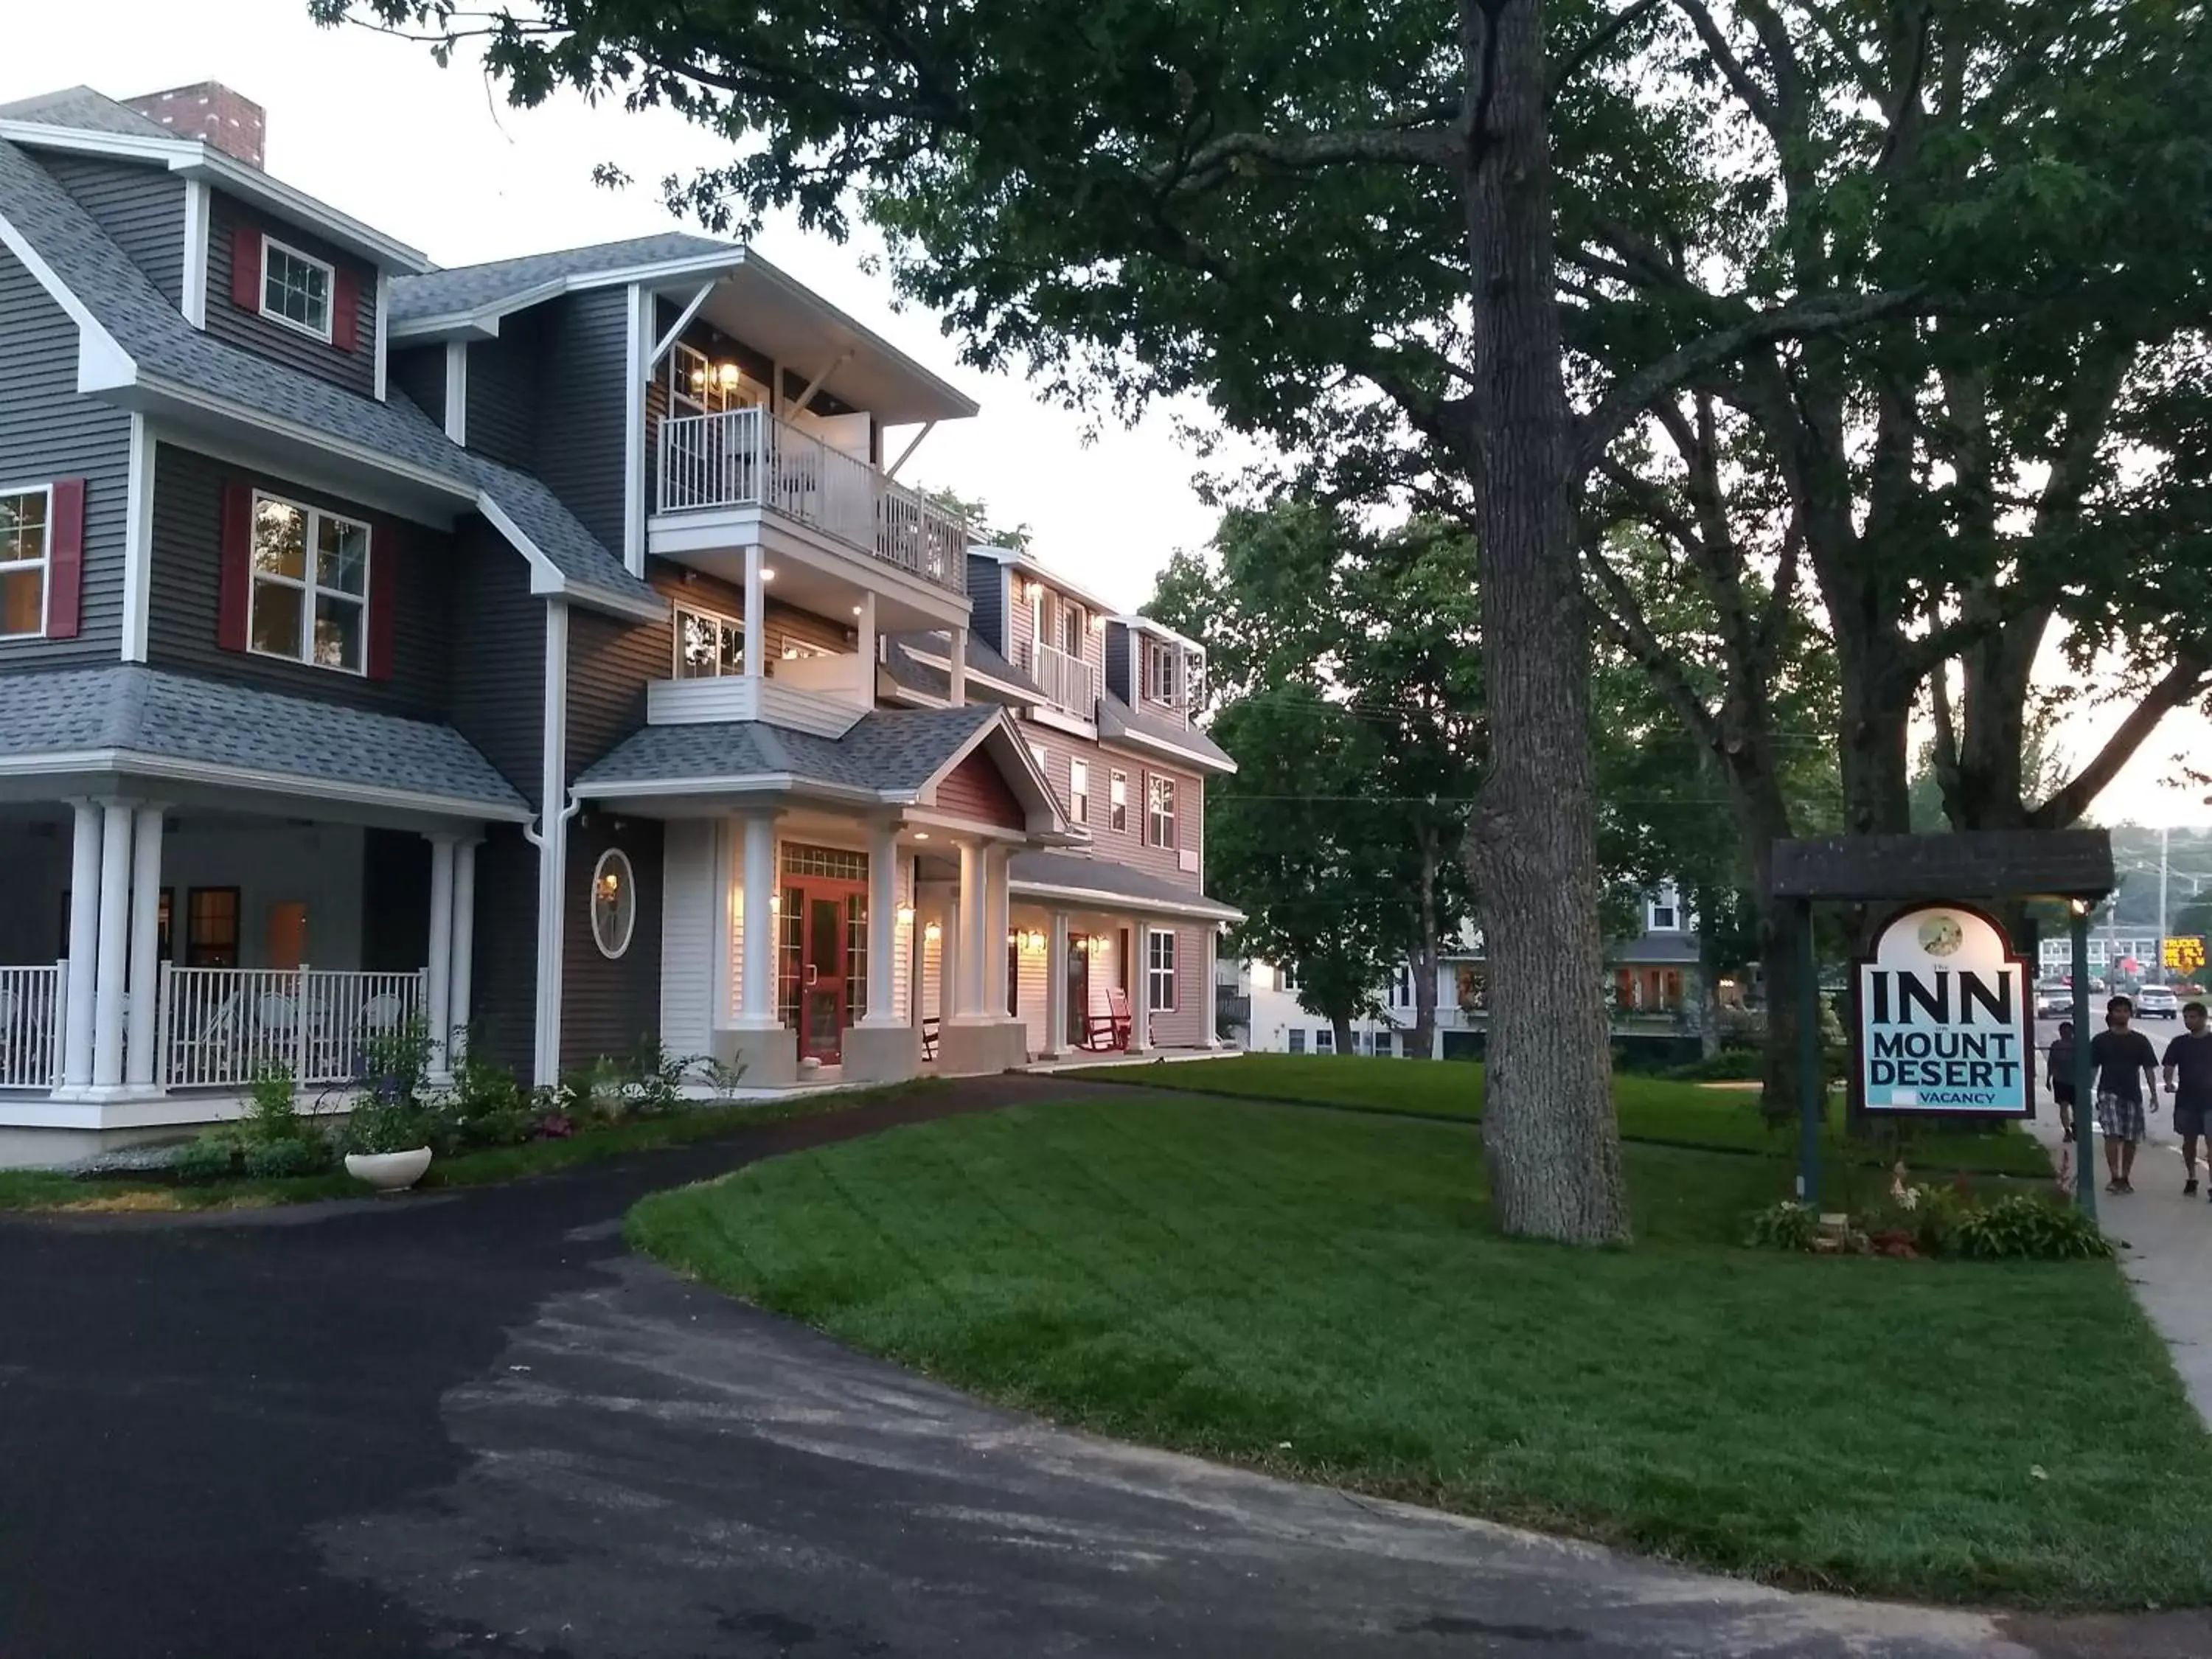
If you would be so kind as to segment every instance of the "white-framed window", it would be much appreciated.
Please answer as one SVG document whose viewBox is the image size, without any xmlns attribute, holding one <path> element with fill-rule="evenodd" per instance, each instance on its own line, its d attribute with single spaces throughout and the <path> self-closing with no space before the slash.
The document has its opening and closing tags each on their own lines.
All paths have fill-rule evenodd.
<svg viewBox="0 0 2212 1659">
<path fill-rule="evenodd" d="M 672 416 L 683 416 L 719 412 L 726 410 L 755 406 L 765 401 L 765 390 L 756 384 L 733 362 L 715 363 L 702 349 L 680 342 L 672 348 L 665 361 L 665 384 Z"/>
<path fill-rule="evenodd" d="M 1397 1007 L 1411 1007 L 1413 1002 L 1411 965 L 1402 964 L 1396 969 L 1393 980 L 1391 1005 Z"/>
<path fill-rule="evenodd" d="M 740 674 L 744 672 L 744 636 L 741 621 L 678 605 L 675 609 L 673 678 L 682 679 Z"/>
<path fill-rule="evenodd" d="M 251 652 L 357 674 L 364 673 L 369 585 L 370 526 L 364 522 L 257 492 L 253 497 L 248 642 Z"/>
<path fill-rule="evenodd" d="M 335 275 L 332 265 L 265 234 L 262 240 L 261 316 L 328 343 L 332 338 L 332 314 Z"/>
<path fill-rule="evenodd" d="M 1276 969 L 1279 988 L 1285 992 L 1294 992 L 1297 988 L 1297 973 L 1295 964 L 1281 964 Z"/>
<path fill-rule="evenodd" d="M 1314 1046 L 1316 1054 L 1333 1054 L 1334 1050 L 1334 1034 L 1333 1027 L 1316 1028 Z"/>
<path fill-rule="evenodd" d="M 611 848 L 601 854 L 593 869 L 590 897 L 590 922 L 594 944 L 602 955 L 611 959 L 621 957 L 629 948 L 635 923 L 637 903 L 634 872 L 629 860 L 623 851 Z"/>
<path fill-rule="evenodd" d="M 1683 923 L 1679 895 L 1673 884 L 1660 887 L 1651 896 L 1647 904 L 1647 931 L 1656 933 L 1681 932 Z"/>
<path fill-rule="evenodd" d="M 1027 745 L 1038 768 L 1042 770 L 1048 767 L 1048 753 L 1046 744 L 1041 742 L 1032 741 Z"/>
<path fill-rule="evenodd" d="M 1059 647 L 1068 657 L 1079 659 L 1083 655 L 1083 644 L 1086 619 L 1082 605 L 1063 597 L 1057 600 L 1056 631 Z"/>
<path fill-rule="evenodd" d="M 1395 1032 L 1378 1030 L 1373 1035 L 1372 1051 L 1376 1057 L 1392 1057 L 1395 1050 Z"/>
<path fill-rule="evenodd" d="M 1146 948 L 1147 1007 L 1152 1012 L 1171 1012 L 1176 1010 L 1176 933 L 1170 929 L 1148 929 Z"/>
<path fill-rule="evenodd" d="M 1090 791 L 1090 774 L 1088 763 L 1081 759 L 1070 759 L 1069 817 L 1073 823 L 1087 825 Z"/>
<path fill-rule="evenodd" d="M 1115 832 L 1126 832 L 1127 829 L 1127 774 L 1120 770 L 1109 769 L 1109 828 Z"/>
<path fill-rule="evenodd" d="M 1302 1028 L 1291 1028 L 1287 1030 L 1288 1052 L 1292 1054 L 1303 1054 L 1306 1048 L 1306 1031 Z"/>
<path fill-rule="evenodd" d="M 1171 849 L 1177 846 L 1176 779 L 1156 774 L 1146 774 L 1146 845 Z"/>
<path fill-rule="evenodd" d="M 0 638 L 40 637 L 46 632 L 46 607 L 52 544 L 51 487 L 0 491 Z"/>
<path fill-rule="evenodd" d="M 1177 690 L 1176 650 L 1172 645 L 1164 641 L 1147 640 L 1145 644 L 1144 693 L 1152 701 L 1172 706 L 1178 703 Z"/>
<path fill-rule="evenodd" d="M 835 654 L 830 648 L 813 642 L 795 639 L 787 639 L 780 653 L 782 660 L 823 658 Z"/>
</svg>

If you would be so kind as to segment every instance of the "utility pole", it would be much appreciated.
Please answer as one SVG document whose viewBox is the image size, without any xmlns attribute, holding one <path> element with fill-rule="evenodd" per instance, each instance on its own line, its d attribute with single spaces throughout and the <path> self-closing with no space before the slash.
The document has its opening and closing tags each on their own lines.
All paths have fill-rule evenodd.
<svg viewBox="0 0 2212 1659">
<path fill-rule="evenodd" d="M 2162 825 L 2160 830 L 2160 851 L 2158 910 L 2158 937 L 2156 969 L 2163 975 L 2166 957 L 2165 948 L 2168 916 L 2169 842 L 2170 827 Z M 2157 982 L 2165 983 L 2162 977 Z"/>
</svg>

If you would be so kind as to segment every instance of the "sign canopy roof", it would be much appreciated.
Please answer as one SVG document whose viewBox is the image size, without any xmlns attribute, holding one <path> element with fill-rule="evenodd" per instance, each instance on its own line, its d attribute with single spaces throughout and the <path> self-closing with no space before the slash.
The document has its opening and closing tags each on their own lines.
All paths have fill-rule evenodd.
<svg viewBox="0 0 2212 1659">
<path fill-rule="evenodd" d="M 2100 828 L 2050 831 L 2029 830 L 1847 836 L 1785 841 L 1774 846 L 1769 887 L 1772 897 L 1845 902 L 1870 902 L 2045 896 L 2098 900 L 2117 885 L 2109 834 Z"/>
</svg>

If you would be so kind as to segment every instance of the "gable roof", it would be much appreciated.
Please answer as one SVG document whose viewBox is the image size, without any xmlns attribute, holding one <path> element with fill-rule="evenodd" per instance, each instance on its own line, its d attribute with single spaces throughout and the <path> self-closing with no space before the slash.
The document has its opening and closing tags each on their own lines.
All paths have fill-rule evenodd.
<svg viewBox="0 0 2212 1659">
<path fill-rule="evenodd" d="M 181 780 L 261 787 L 320 798 L 369 799 L 469 816 L 521 820 L 530 816 L 527 802 L 467 740 L 448 726 L 137 665 L 0 674 L 0 775 L 27 770 L 158 771 Z"/>
<path fill-rule="evenodd" d="M 136 386 L 347 454 L 481 508 L 507 533 L 510 525 L 528 543 L 522 550 L 545 576 L 532 590 L 560 592 L 633 615 L 661 615 L 666 605 L 597 540 L 538 480 L 458 447 L 395 388 L 383 403 L 234 346 L 193 328 L 48 173 L 17 146 L 0 140 L 0 236 L 11 229 L 68 294 L 120 360 L 116 390 Z"/>
<path fill-rule="evenodd" d="M 949 669 L 937 665 L 949 659 L 949 635 L 941 632 L 888 637 L 884 665 L 896 687 L 940 700 L 950 695 Z M 1030 677 L 1007 661 L 988 641 L 969 630 L 964 656 L 967 672 L 1011 689 L 1034 702 L 1043 702 L 1043 693 Z"/>
<path fill-rule="evenodd" d="M 389 290 L 390 321 L 398 325 L 465 313 L 496 313 L 562 292 L 572 283 L 646 266 L 717 257 L 742 258 L 741 246 L 687 233 L 671 232 L 448 269 L 395 279 Z"/>
<path fill-rule="evenodd" d="M 581 794 L 611 794 L 642 784 L 740 785 L 786 780 L 835 791 L 893 798 L 915 794 L 1004 713 L 998 705 L 969 705 L 958 708 L 870 711 L 840 738 L 828 738 L 758 721 L 673 724 L 646 726 L 582 774 L 575 787 Z"/>
<path fill-rule="evenodd" d="M 1221 921 L 1242 921 L 1242 912 L 1194 889 L 1183 887 L 1110 860 L 1075 854 L 1025 851 L 1015 854 L 1009 861 L 1010 888 L 1060 899 L 1087 899 L 1103 905 L 1128 902 L 1138 908 Z"/>
<path fill-rule="evenodd" d="M 1174 750 L 1176 757 L 1206 770 L 1236 772 L 1236 761 L 1199 727 L 1177 724 L 1134 709 L 1109 691 L 1101 693 L 1098 722 L 1101 740 L 1120 740 L 1152 748 Z"/>
<path fill-rule="evenodd" d="M 173 130 L 86 85 L 80 85 L 0 104 L 0 119 L 28 122 L 78 131 L 169 140 L 178 137 Z"/>
</svg>

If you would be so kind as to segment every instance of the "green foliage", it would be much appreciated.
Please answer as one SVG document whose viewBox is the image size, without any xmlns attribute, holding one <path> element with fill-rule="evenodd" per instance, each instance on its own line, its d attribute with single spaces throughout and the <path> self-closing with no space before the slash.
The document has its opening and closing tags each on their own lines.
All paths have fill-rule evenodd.
<svg viewBox="0 0 2212 1659">
<path fill-rule="evenodd" d="M 251 1179 L 292 1178 L 323 1173 L 333 1166 L 333 1153 L 330 1142 L 319 1133 L 301 1133 L 281 1138 L 254 1140 L 246 1144 L 242 1162 L 243 1173 Z"/>
<path fill-rule="evenodd" d="M 426 1092 L 434 1044 L 427 1019 L 418 1017 L 374 1034 L 365 1042 L 359 1066 L 359 1086 L 382 1103 L 419 1106 Z"/>
<path fill-rule="evenodd" d="M 408 1151 L 430 1145 L 434 1129 L 430 1114 L 412 1098 L 386 1098 L 369 1094 L 358 1099 L 340 1137 L 341 1148 L 347 1153 L 375 1154 Z"/>
<path fill-rule="evenodd" d="M 1753 1212 L 1747 1220 L 1745 1242 L 1750 1248 L 1800 1252 L 1811 1250 L 1820 1231 L 1818 1213 L 1812 1206 L 1788 1199 Z"/>
<path fill-rule="evenodd" d="M 258 1069 L 250 1085 L 247 1112 L 241 1127 L 249 1140 L 268 1143 L 298 1139 L 308 1131 L 296 1108 L 296 1087 L 290 1066 L 279 1063 L 269 1063 Z"/>
<path fill-rule="evenodd" d="M 2095 1224 L 2077 1207 L 2043 1196 L 2019 1193 L 1960 1213 L 1951 1229 L 1950 1242 L 1957 1255 L 1983 1260 L 2059 1260 L 2107 1257 L 2112 1254 L 2111 1245 Z"/>
<path fill-rule="evenodd" d="M 246 1146 L 234 1128 L 226 1126 L 204 1132 L 180 1149 L 169 1166 L 179 1180 L 190 1184 L 203 1184 L 228 1179 L 238 1171 L 243 1162 Z"/>
</svg>

